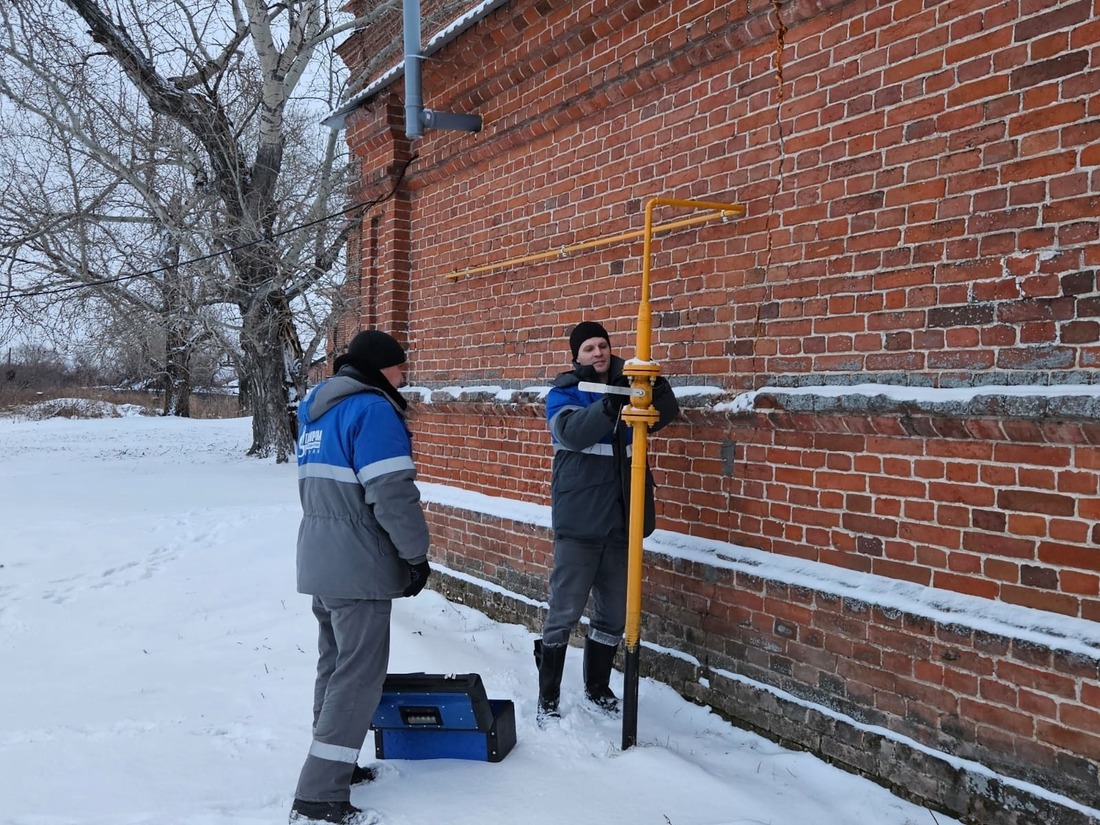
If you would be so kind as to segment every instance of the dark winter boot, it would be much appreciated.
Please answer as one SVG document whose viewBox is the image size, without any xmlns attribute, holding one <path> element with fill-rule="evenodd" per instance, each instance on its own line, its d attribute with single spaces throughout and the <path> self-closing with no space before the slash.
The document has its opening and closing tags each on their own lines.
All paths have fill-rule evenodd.
<svg viewBox="0 0 1100 825">
<path fill-rule="evenodd" d="M 548 719 L 560 717 L 559 709 L 560 687 L 568 645 L 554 646 L 543 646 L 542 639 L 534 641 L 534 654 L 539 673 L 539 693 L 537 718 L 540 722 Z"/>
<path fill-rule="evenodd" d="M 337 823 L 337 825 L 357 825 L 368 821 L 367 814 L 346 801 L 312 802 L 295 799 L 291 809 L 289 820 L 290 825 L 321 823 Z"/>
<path fill-rule="evenodd" d="M 587 637 L 584 650 L 583 671 L 586 698 L 603 711 L 610 714 L 618 713 L 619 701 L 608 685 L 618 645 L 604 645 Z"/>
<path fill-rule="evenodd" d="M 360 766 L 356 764 L 353 769 L 352 777 L 350 782 L 351 786 L 373 782 L 377 777 L 377 773 L 376 769 L 370 766 Z"/>
</svg>

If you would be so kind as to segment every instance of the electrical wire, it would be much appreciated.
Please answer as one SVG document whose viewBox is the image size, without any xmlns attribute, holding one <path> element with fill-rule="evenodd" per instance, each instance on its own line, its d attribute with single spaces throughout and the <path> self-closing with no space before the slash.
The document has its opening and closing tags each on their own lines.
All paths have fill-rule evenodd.
<svg viewBox="0 0 1100 825">
<path fill-rule="evenodd" d="M 337 212 L 321 217 L 309 222 L 284 229 L 264 238 L 248 242 L 229 248 L 174 264 L 99 280 L 89 283 L 79 283 L 33 290 L 10 290 L 0 298 L 0 303 L 13 302 L 19 299 L 52 295 L 118 283 L 152 275 L 231 254 L 244 249 L 274 240 L 287 234 L 309 228 L 357 210 L 365 211 L 386 201 L 393 197 L 404 178 L 408 168 L 417 157 L 414 153 L 402 166 L 388 192 L 377 198 L 353 204 Z"/>
</svg>

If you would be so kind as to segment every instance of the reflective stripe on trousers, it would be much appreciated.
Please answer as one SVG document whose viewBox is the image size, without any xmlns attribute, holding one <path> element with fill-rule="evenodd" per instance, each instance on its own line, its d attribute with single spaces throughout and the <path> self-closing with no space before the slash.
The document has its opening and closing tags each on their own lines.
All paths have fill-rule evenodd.
<svg viewBox="0 0 1100 825">
<path fill-rule="evenodd" d="M 391 601 L 361 600 L 314 597 L 313 610 L 319 629 L 317 678 L 315 683 L 313 740 L 301 771 L 295 797 L 301 800 L 314 802 L 349 801 L 351 775 L 380 699 L 388 667 Z"/>
</svg>

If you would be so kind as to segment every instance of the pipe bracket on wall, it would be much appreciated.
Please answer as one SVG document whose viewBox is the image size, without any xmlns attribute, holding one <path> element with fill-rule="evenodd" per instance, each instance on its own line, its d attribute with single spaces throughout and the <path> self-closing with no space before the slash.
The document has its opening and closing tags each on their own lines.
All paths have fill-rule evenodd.
<svg viewBox="0 0 1100 825">
<path fill-rule="evenodd" d="M 424 127 L 460 131 L 476 133 L 482 129 L 482 118 L 478 115 L 444 112 L 427 109 L 421 109 L 421 121 Z"/>
</svg>

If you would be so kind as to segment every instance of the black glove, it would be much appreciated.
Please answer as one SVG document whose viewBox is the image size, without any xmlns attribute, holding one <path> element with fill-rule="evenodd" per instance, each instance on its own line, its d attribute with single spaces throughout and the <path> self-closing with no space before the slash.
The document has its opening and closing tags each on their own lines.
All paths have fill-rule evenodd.
<svg viewBox="0 0 1100 825">
<path fill-rule="evenodd" d="M 622 408 L 630 403 L 630 396 L 617 393 L 607 393 L 603 400 L 604 412 L 614 419 L 618 417 Z M 614 380 L 609 382 L 609 386 L 620 387 L 630 387 L 629 377 L 621 375 Z"/>
<path fill-rule="evenodd" d="M 653 399 L 663 398 L 672 392 L 672 388 L 669 382 L 664 377 L 658 377 L 654 383 L 653 392 Z"/>
<path fill-rule="evenodd" d="M 424 588 L 431 571 L 428 561 L 425 560 L 416 564 L 406 562 L 409 569 L 410 583 L 405 589 L 403 593 L 404 597 L 413 597 L 420 593 Z"/>
</svg>

